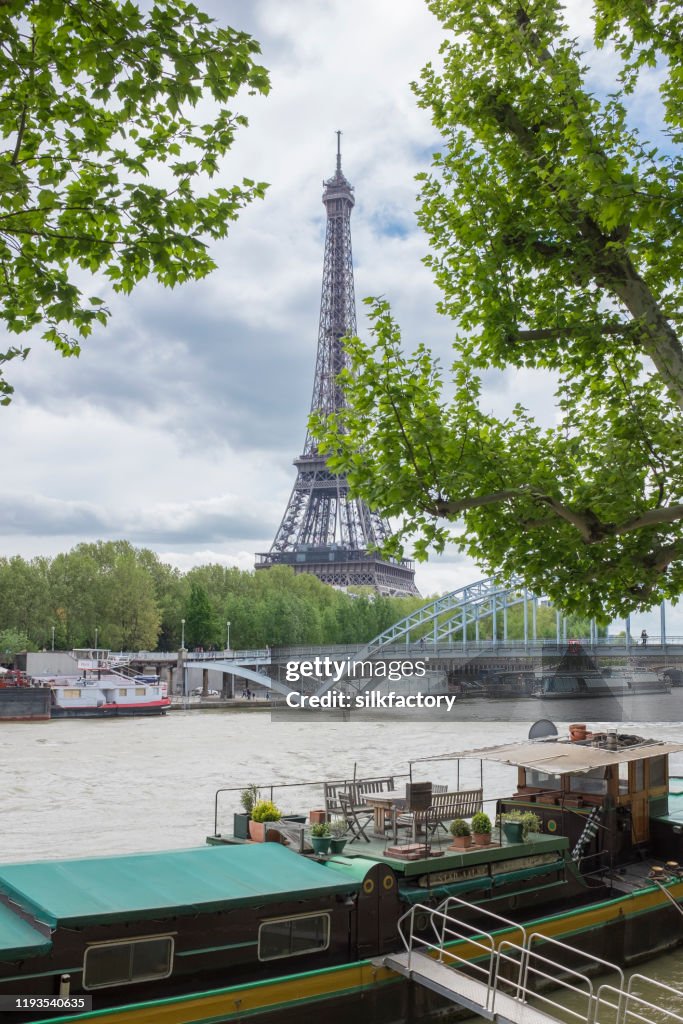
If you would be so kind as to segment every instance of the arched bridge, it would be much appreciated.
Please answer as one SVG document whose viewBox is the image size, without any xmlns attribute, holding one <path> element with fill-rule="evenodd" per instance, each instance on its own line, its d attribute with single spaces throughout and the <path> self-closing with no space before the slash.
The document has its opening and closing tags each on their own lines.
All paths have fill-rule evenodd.
<svg viewBox="0 0 683 1024">
<path fill-rule="evenodd" d="M 498 643 L 505 644 L 508 640 L 508 610 L 516 606 L 523 606 L 523 638 L 518 643 L 521 650 L 525 650 L 537 641 L 537 614 L 539 603 L 549 603 L 544 598 L 529 591 L 519 577 L 503 582 L 493 576 L 455 590 L 432 601 L 398 622 L 372 640 L 349 658 L 351 666 L 378 658 L 384 650 L 402 643 L 415 655 L 415 637 L 419 637 L 422 644 L 427 639 L 430 645 L 451 644 L 457 639 L 460 654 L 467 654 L 469 649 L 481 649 L 480 627 L 483 621 L 490 621 L 492 638 L 487 646 L 494 650 Z M 321 696 L 333 687 L 345 682 L 355 684 L 360 691 L 372 689 L 381 683 L 382 679 L 350 679 L 351 668 L 340 678 L 326 680 L 316 691 Z M 556 610 L 556 642 L 558 646 L 567 642 L 567 620 Z M 591 647 L 598 643 L 598 629 L 595 620 L 590 620 L 588 641 Z M 666 627 L 664 601 L 661 606 L 661 632 L 659 643 L 666 646 Z M 631 645 L 630 618 L 625 620 L 624 646 L 628 649 Z"/>
</svg>

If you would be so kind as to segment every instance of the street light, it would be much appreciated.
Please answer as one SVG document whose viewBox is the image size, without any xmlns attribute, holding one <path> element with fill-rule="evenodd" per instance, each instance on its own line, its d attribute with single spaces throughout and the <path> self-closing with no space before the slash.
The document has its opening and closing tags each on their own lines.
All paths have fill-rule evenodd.
<svg viewBox="0 0 683 1024">
<path fill-rule="evenodd" d="M 226 650 L 230 650 L 230 632 L 231 622 L 227 620 L 226 626 L 227 624 L 227 639 Z"/>
<path fill-rule="evenodd" d="M 55 649 L 55 626 L 52 626 L 51 629 L 52 638 L 51 643 L 51 648 L 53 652 Z"/>
<path fill-rule="evenodd" d="M 185 632 L 185 621 L 186 621 L 183 617 L 181 620 L 181 650 L 184 650 L 185 646 L 184 640 Z"/>
<path fill-rule="evenodd" d="M 98 637 L 99 631 L 98 627 L 95 627 L 95 651 L 97 651 L 98 647 Z"/>
</svg>

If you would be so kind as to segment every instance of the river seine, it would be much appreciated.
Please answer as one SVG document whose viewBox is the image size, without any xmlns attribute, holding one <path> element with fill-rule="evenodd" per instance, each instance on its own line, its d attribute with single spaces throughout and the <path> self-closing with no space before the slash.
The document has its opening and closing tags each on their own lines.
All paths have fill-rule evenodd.
<svg viewBox="0 0 683 1024">
<path fill-rule="evenodd" d="M 252 782 L 262 785 L 337 778 L 408 773 L 408 761 L 466 749 L 525 739 L 530 723 L 515 721 L 429 722 L 388 720 L 335 722 L 318 715 L 315 721 L 271 722 L 268 711 L 175 711 L 162 718 L 5 723 L 0 728 L 3 791 L 0 861 L 7 862 L 200 846 L 214 829 L 214 794 L 220 787 L 241 787 Z M 486 800 L 514 790 L 515 768 L 485 763 L 483 779 Z M 285 811 L 306 811 L 320 805 L 321 788 L 275 790 L 275 800 Z M 644 965 L 646 975 L 683 987 L 683 953 L 674 953 Z M 683 742 L 683 724 L 669 722 L 618 723 L 617 730 Z M 413 764 L 413 776 L 457 786 L 455 761 Z M 233 810 L 238 810 L 237 794 L 225 794 L 220 805 L 219 830 L 227 831 Z M 479 785 L 479 760 L 460 763 L 460 786 Z M 683 774 L 683 753 L 672 758 L 672 774 Z M 607 728 L 608 723 L 591 722 L 591 727 Z M 585 703 L 578 717 L 585 721 Z"/>
</svg>

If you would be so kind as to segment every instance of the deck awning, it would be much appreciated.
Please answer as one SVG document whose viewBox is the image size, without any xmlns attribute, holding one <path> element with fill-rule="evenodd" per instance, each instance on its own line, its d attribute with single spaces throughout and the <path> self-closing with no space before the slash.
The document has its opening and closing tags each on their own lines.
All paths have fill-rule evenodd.
<svg viewBox="0 0 683 1024">
<path fill-rule="evenodd" d="M 616 750 L 610 750 L 566 741 L 528 741 L 493 747 L 478 748 L 421 760 L 430 761 L 474 758 L 524 767 L 555 776 L 582 773 L 605 767 L 682 751 L 683 743 L 654 741 L 646 741 Z"/>
<path fill-rule="evenodd" d="M 52 947 L 51 939 L 40 933 L 25 920 L 12 911 L 10 907 L 0 904 L 0 961 L 13 961 L 48 953 Z"/>
<path fill-rule="evenodd" d="M 357 892 L 363 881 L 344 877 L 275 843 L 233 846 L 211 846 L 180 851 L 0 865 L 0 890 L 36 919 L 52 927 L 151 919 L 212 912 L 242 906 L 252 906 Z"/>
</svg>

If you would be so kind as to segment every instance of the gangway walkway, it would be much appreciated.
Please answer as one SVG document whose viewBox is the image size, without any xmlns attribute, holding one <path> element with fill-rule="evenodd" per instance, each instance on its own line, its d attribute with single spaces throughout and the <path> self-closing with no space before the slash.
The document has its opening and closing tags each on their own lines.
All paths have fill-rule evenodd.
<svg viewBox="0 0 683 1024">
<path fill-rule="evenodd" d="M 640 974 L 633 974 L 626 983 L 622 968 L 538 932 L 529 933 L 523 926 L 456 897 L 450 897 L 436 909 L 417 904 L 399 920 L 399 929 L 406 952 L 384 956 L 383 965 L 495 1024 L 636 1024 L 683 1024 L 683 992 Z M 455 915 L 459 908 L 485 916 L 496 929 L 490 932 Z M 600 982 L 566 965 L 568 961 L 584 964 L 594 973 L 617 975 L 618 983 Z M 676 1011 L 660 1004 L 664 997 L 675 999 Z M 563 1005 L 562 995 L 572 994 L 573 1006 Z M 554 954 L 540 953 L 535 947 L 541 943 Z M 421 920 L 421 934 L 416 934 L 415 921 Z M 426 939 L 429 926 L 433 935 Z"/>
</svg>

